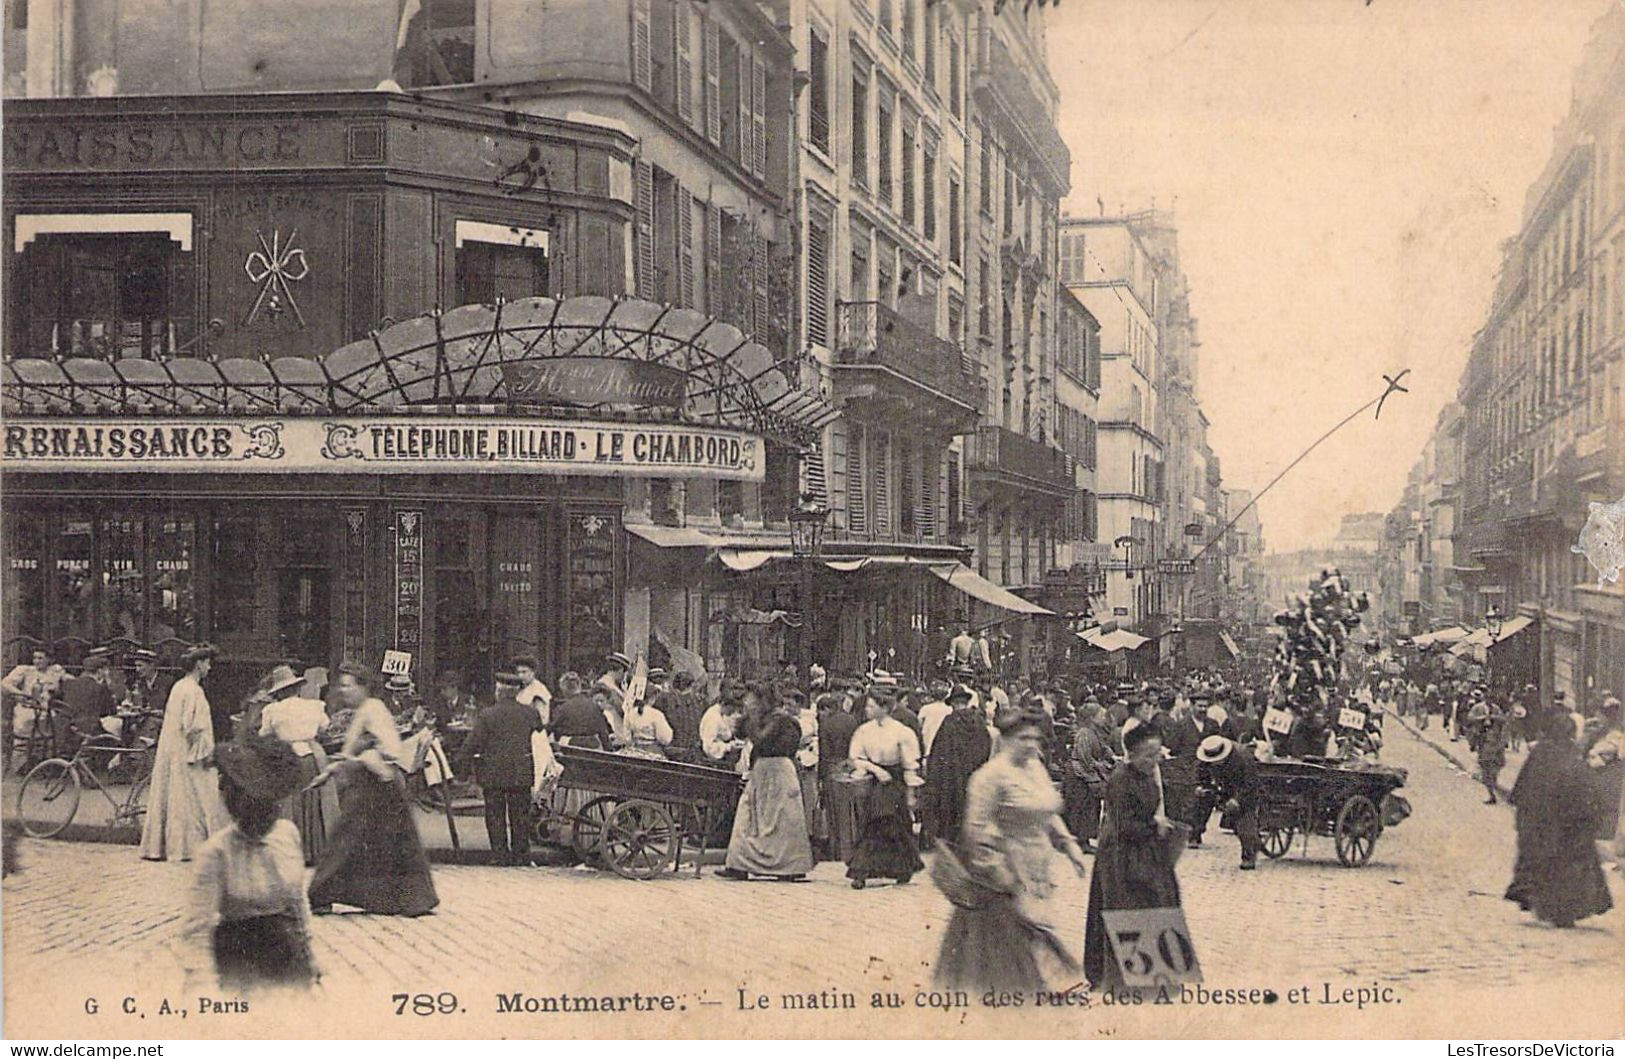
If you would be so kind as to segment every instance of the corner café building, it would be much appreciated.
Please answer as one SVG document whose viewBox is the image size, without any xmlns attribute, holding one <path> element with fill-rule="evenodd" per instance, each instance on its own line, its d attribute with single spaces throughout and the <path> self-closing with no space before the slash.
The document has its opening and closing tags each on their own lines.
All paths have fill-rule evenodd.
<svg viewBox="0 0 1625 1059">
<path fill-rule="evenodd" d="M 546 671 L 593 670 L 608 651 L 649 643 L 650 584 L 628 561 L 628 523 L 648 523 L 673 507 L 769 538 L 796 491 L 797 455 L 831 413 L 817 396 L 794 388 L 768 351 L 730 326 L 689 311 L 616 297 L 627 288 L 632 141 L 616 131 L 379 93 L 20 101 L 7 104 L 4 286 L 8 293 L 0 457 L 5 580 L 0 635 L 8 657 L 46 641 L 71 665 L 92 642 L 154 646 L 171 659 L 197 639 L 223 647 L 213 689 L 234 701 L 276 660 L 379 662 L 389 648 L 410 652 L 420 686 L 450 667 L 478 686 L 510 654 L 536 653 Z M 684 638 L 705 654 L 703 622 Z"/>
</svg>

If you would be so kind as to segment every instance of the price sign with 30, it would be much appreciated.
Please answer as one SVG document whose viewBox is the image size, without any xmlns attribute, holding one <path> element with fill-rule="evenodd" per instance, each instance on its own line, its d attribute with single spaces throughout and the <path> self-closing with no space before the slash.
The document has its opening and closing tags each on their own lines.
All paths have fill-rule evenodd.
<svg viewBox="0 0 1625 1059">
<path fill-rule="evenodd" d="M 1151 987 L 1201 981 L 1203 977 L 1182 908 L 1166 908 L 1106 910 L 1103 914 L 1108 935 L 1126 987 Z"/>
</svg>

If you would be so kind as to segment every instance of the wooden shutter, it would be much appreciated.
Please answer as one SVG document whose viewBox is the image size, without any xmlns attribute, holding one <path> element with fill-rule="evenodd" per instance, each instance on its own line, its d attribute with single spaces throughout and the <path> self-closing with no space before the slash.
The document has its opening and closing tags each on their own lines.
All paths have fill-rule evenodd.
<svg viewBox="0 0 1625 1059">
<path fill-rule="evenodd" d="M 828 505 L 828 487 L 824 454 L 823 437 L 816 439 L 802 454 L 801 465 L 803 479 L 801 483 L 802 491 L 812 494 L 818 504 Z"/>
<path fill-rule="evenodd" d="M 752 242 L 754 317 L 753 333 L 757 341 L 766 344 L 769 340 L 770 306 L 769 301 L 768 264 L 769 242 L 758 228 L 752 230 Z M 775 357 L 782 356 L 784 351 L 774 347 L 772 351 Z"/>
<path fill-rule="evenodd" d="M 681 188 L 676 192 L 677 212 L 678 293 L 681 306 L 693 308 L 695 304 L 694 262 L 693 245 L 694 236 L 692 218 L 694 202 L 693 197 Z"/>
<path fill-rule="evenodd" d="M 639 297 L 654 300 L 657 296 L 657 287 L 655 271 L 654 226 L 654 195 L 652 166 L 647 161 L 637 160 L 635 164 L 636 196 L 636 289 Z"/>
<path fill-rule="evenodd" d="M 674 0 L 674 46 L 675 96 L 678 115 L 683 121 L 691 126 L 695 126 L 695 114 L 693 102 L 690 8 L 687 0 Z"/>
<path fill-rule="evenodd" d="M 905 534 L 918 533 L 917 510 L 914 502 L 917 488 L 915 469 L 915 453 L 907 435 L 900 435 L 896 445 L 899 474 L 898 486 L 899 496 L 899 532 Z"/>
<path fill-rule="evenodd" d="M 924 447 L 920 453 L 921 461 L 920 479 L 915 511 L 916 532 L 924 539 L 934 539 L 936 535 L 937 510 L 936 503 L 938 476 L 940 472 L 940 459 L 930 447 Z"/>
<path fill-rule="evenodd" d="M 632 56 L 633 76 L 635 84 L 646 92 L 652 89 L 651 45 L 651 0 L 632 0 Z"/>
<path fill-rule="evenodd" d="M 858 534 L 867 534 L 869 525 L 867 505 L 867 483 L 864 468 L 863 452 L 866 432 L 863 426 L 854 423 L 849 432 L 847 454 L 847 496 L 848 522 L 851 532 Z"/>
<path fill-rule="evenodd" d="M 705 245 L 706 263 L 705 290 L 706 300 L 705 311 L 712 316 L 718 315 L 722 300 L 721 231 L 721 210 L 713 203 L 707 203 L 705 209 Z"/>
<path fill-rule="evenodd" d="M 718 24 L 707 15 L 702 22 L 705 127 L 707 138 L 714 144 L 721 144 L 720 77 L 720 30 Z"/>
<path fill-rule="evenodd" d="M 753 86 L 751 49 L 749 45 L 740 42 L 737 50 L 739 151 L 737 156 L 741 165 L 747 168 L 751 166 L 754 150 L 752 115 Z"/>
<path fill-rule="evenodd" d="M 889 536 L 892 530 L 890 463 L 890 434 L 886 431 L 875 431 L 870 441 L 870 465 L 872 473 L 873 529 L 878 536 Z"/>
<path fill-rule="evenodd" d="M 767 79 L 765 62 L 756 57 L 753 61 L 751 124 L 752 128 L 753 148 L 750 159 L 750 170 L 759 178 L 765 179 L 767 159 L 767 134 L 766 111 Z"/>
<path fill-rule="evenodd" d="M 829 288 L 829 240 L 825 220 L 818 217 L 811 217 L 808 224 L 807 247 L 807 337 L 809 343 L 829 346 L 828 310 Z"/>
</svg>

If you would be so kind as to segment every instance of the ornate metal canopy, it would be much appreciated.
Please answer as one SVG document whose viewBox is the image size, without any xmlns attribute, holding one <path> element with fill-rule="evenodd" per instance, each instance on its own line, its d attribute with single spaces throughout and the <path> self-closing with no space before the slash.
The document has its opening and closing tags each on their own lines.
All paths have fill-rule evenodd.
<svg viewBox="0 0 1625 1059">
<path fill-rule="evenodd" d="M 378 414 L 396 411 L 485 407 L 492 411 L 559 402 L 513 394 L 510 381 L 514 370 L 567 358 L 637 362 L 679 374 L 684 381 L 679 400 L 641 401 L 623 394 L 595 402 L 574 400 L 565 403 L 591 416 L 638 416 L 745 429 L 793 444 L 807 444 L 837 413 L 817 392 L 801 389 L 799 365 L 781 362 L 734 327 L 693 311 L 636 300 L 586 296 L 564 299 L 532 298 L 492 305 L 470 305 L 403 321 L 315 360 L 300 358 L 207 360 L 179 358 L 166 361 L 20 358 L 6 362 L 0 380 L 5 410 L 13 414 L 119 413 L 157 415 Z"/>
</svg>

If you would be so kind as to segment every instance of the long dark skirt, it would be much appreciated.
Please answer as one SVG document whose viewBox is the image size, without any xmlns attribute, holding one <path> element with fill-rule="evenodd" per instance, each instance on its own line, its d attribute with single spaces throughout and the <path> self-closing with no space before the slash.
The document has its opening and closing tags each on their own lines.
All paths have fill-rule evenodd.
<svg viewBox="0 0 1625 1059">
<path fill-rule="evenodd" d="M 213 952 L 217 974 L 222 985 L 228 989 L 240 991 L 259 986 L 310 986 L 315 978 L 311 952 L 293 913 L 284 913 L 222 922 L 215 929 L 213 935 Z"/>
<path fill-rule="evenodd" d="M 314 789 L 305 789 L 309 782 L 315 779 L 327 762 L 325 753 L 318 749 L 312 754 L 300 758 L 301 785 L 299 789 L 280 803 L 280 815 L 294 823 L 300 834 L 304 861 L 307 866 L 315 866 L 320 860 L 327 844 L 327 836 L 339 812 L 338 801 L 332 783 L 324 784 Z"/>
<path fill-rule="evenodd" d="M 353 776 L 340 792 L 340 818 L 328 836 L 328 845 L 312 881 L 309 897 L 313 908 L 337 903 L 357 907 L 371 913 L 413 916 L 429 913 L 438 903 L 429 866 L 411 814 L 403 780 L 398 773 L 389 781 L 381 781 L 368 772 Z"/>
<path fill-rule="evenodd" d="M 1034 954 L 1036 932 L 1033 926 L 1019 914 L 1013 897 L 1002 894 L 990 898 L 983 906 L 973 909 L 956 906 L 945 934 L 934 973 L 935 983 L 941 987 L 1031 992 L 1042 989 L 1045 984 Z"/>
<path fill-rule="evenodd" d="M 893 769 L 893 780 L 888 783 L 870 782 L 860 803 L 858 844 L 848 862 L 847 876 L 852 879 L 891 878 L 900 881 L 925 868 L 916 847 L 901 769 Z"/>
<path fill-rule="evenodd" d="M 1589 830 L 1575 828 L 1565 835 L 1532 836 L 1526 831 L 1519 834 L 1519 845 L 1513 879 L 1504 896 L 1544 922 L 1563 927 L 1571 926 L 1579 920 L 1607 912 L 1612 906 L 1612 898 Z"/>
<path fill-rule="evenodd" d="M 1175 907 L 1181 906 L 1180 893 L 1166 839 L 1128 840 L 1113 833 L 1109 827 L 1101 839 L 1092 875 L 1086 921 L 1084 971 L 1086 979 L 1098 989 L 1114 988 L 1122 984 L 1121 968 L 1113 956 L 1103 916 L 1106 910 Z"/>
</svg>

